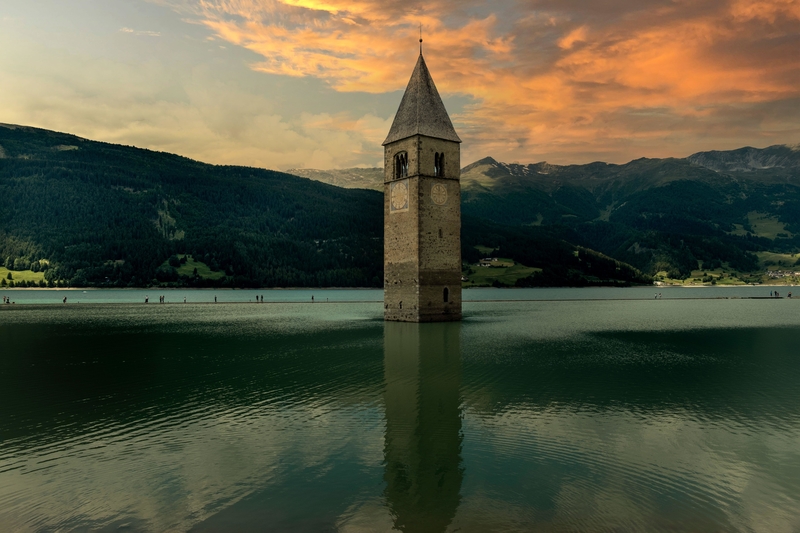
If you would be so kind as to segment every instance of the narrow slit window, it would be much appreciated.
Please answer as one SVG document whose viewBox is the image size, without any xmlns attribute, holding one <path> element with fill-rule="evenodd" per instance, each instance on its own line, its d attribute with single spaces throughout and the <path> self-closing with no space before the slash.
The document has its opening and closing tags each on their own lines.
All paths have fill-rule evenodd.
<svg viewBox="0 0 800 533">
<path fill-rule="evenodd" d="M 445 287 L 443 290 L 443 301 L 444 303 L 448 303 L 449 301 L 449 288 Z"/>
</svg>

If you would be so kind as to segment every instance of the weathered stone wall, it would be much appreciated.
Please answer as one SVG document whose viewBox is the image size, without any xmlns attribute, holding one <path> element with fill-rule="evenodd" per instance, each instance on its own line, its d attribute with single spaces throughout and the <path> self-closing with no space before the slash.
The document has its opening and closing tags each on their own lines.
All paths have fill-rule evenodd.
<svg viewBox="0 0 800 533">
<path fill-rule="evenodd" d="M 384 283 L 385 319 L 403 321 L 438 321 L 459 320 L 461 316 L 460 183 L 460 147 L 458 143 L 420 136 L 416 136 L 385 146 L 384 212 L 385 216 Z M 407 152 L 409 167 L 408 178 L 395 179 L 394 156 L 401 152 Z M 392 203 L 392 187 L 402 187 L 407 183 L 408 205 L 404 209 Z M 444 154 L 444 176 L 434 176 L 435 153 Z M 445 288 L 448 297 L 445 303 Z"/>
<path fill-rule="evenodd" d="M 416 166 L 417 140 L 413 137 L 385 146 L 384 212 L 384 291 L 385 319 L 399 321 L 417 321 L 418 311 L 418 269 L 419 241 L 417 237 L 418 231 L 418 185 L 419 179 L 415 171 Z M 394 156 L 401 152 L 407 152 L 409 160 L 409 178 L 394 179 Z M 403 185 L 407 187 L 408 206 L 404 209 L 392 205 L 392 188 Z"/>
</svg>

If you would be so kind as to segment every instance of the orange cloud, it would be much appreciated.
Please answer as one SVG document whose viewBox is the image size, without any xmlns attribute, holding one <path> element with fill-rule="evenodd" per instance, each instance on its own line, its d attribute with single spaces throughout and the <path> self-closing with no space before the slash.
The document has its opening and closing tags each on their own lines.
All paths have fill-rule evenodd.
<svg viewBox="0 0 800 533">
<path fill-rule="evenodd" d="M 577 162 L 598 158 L 620 161 L 640 156 L 684 155 L 702 149 L 775 142 L 797 142 L 800 127 L 800 89 L 800 0 L 668 1 L 660 0 L 618 1 L 603 9 L 585 2 L 508 0 L 490 4 L 469 0 L 459 2 L 444 0 L 398 2 L 383 0 L 174 0 L 172 6 L 187 12 L 219 38 L 257 53 L 262 59 L 251 67 L 270 74 L 318 77 L 338 91 L 386 92 L 403 88 L 413 66 L 418 25 L 423 24 L 427 59 L 441 92 L 469 96 L 474 102 L 453 117 L 468 154 L 531 160 L 542 156 L 553 162 Z M 341 120 L 341 129 L 348 130 L 352 122 Z"/>
</svg>

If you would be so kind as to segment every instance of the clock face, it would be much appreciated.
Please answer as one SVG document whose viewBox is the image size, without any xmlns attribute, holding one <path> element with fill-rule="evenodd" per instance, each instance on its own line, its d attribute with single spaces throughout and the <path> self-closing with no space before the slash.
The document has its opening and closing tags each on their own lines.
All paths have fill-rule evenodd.
<svg viewBox="0 0 800 533">
<path fill-rule="evenodd" d="M 408 183 L 405 179 L 404 181 L 394 182 L 391 184 L 390 207 L 390 211 L 400 211 L 408 209 L 409 194 L 408 187 Z"/>
<path fill-rule="evenodd" d="M 431 189 L 431 198 L 434 203 L 438 205 L 444 205 L 447 201 L 448 194 L 447 193 L 447 189 L 444 184 L 439 183 L 435 183 Z"/>
</svg>

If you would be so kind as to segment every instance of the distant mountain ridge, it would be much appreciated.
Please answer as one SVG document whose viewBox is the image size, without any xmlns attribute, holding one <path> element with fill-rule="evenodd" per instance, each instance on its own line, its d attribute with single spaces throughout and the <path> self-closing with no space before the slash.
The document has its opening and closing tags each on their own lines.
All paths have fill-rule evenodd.
<svg viewBox="0 0 800 533">
<path fill-rule="evenodd" d="M 725 151 L 715 151 L 699 152 L 686 158 L 693 163 L 720 172 L 750 172 L 761 170 L 783 169 L 790 171 L 800 168 L 800 144 L 795 145 L 776 145 L 761 149 L 746 147 L 735 150 Z"/>
<path fill-rule="evenodd" d="M 383 190 L 383 182 L 384 170 L 381 168 L 374 168 L 370 167 L 362 168 L 355 168 L 326 170 L 304 169 L 290 169 L 286 171 L 289 174 L 345 188 L 355 188 L 375 190 Z"/>
<path fill-rule="evenodd" d="M 490 187 L 499 178 L 519 178 L 538 179 L 547 184 L 546 176 L 552 175 L 575 182 L 581 182 L 582 186 L 595 187 L 601 185 L 603 181 L 616 175 L 621 176 L 668 161 L 685 162 L 719 173 L 745 173 L 762 172 L 760 178 L 770 180 L 792 178 L 797 178 L 800 167 L 800 144 L 794 145 L 774 145 L 762 149 L 749 147 L 732 150 L 699 152 L 684 158 L 640 158 L 624 164 L 612 164 L 603 162 L 569 165 L 556 165 L 545 162 L 526 164 L 500 162 L 491 157 L 485 157 L 462 168 L 462 187 L 467 188 L 475 186 Z M 288 169 L 287 173 L 342 187 L 383 190 L 383 169 L 375 167 L 324 170 L 308 169 Z M 688 173 L 684 172 L 678 179 L 692 178 Z"/>
</svg>

